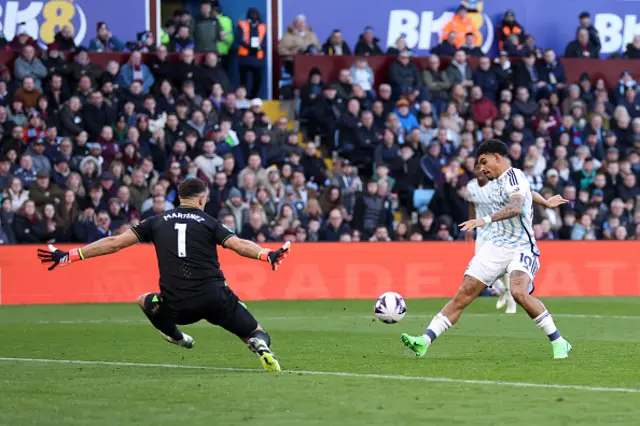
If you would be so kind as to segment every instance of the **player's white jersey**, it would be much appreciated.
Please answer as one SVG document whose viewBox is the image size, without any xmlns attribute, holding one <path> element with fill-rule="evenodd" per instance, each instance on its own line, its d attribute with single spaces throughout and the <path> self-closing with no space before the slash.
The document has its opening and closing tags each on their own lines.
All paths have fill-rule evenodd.
<svg viewBox="0 0 640 426">
<path fill-rule="evenodd" d="M 493 213 L 492 206 L 492 195 L 491 197 L 492 186 L 491 181 L 481 187 L 478 183 L 477 179 L 473 179 L 468 183 L 466 188 L 467 192 L 467 201 L 475 206 L 476 219 L 482 218 Z M 487 226 L 476 228 L 477 236 L 477 240 L 486 240 L 489 236 L 490 231 L 492 224 L 487 225 Z"/>
<path fill-rule="evenodd" d="M 491 224 L 489 239 L 495 246 L 515 249 L 520 248 L 529 248 L 534 255 L 539 256 L 539 252 L 533 232 L 533 206 L 531 190 L 528 179 L 520 169 L 510 168 L 500 176 L 492 181 L 491 191 L 492 201 L 492 212 L 496 212 L 503 208 L 508 202 L 510 197 L 515 194 L 521 195 L 524 200 L 521 214 L 510 219 L 495 222 Z"/>
</svg>

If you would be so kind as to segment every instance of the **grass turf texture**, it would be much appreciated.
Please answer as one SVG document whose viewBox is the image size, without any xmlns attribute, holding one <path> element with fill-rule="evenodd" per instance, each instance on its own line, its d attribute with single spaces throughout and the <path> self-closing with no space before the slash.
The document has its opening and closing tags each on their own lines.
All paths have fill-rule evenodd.
<svg viewBox="0 0 640 426">
<path fill-rule="evenodd" d="M 569 360 L 553 360 L 549 341 L 522 311 L 511 317 L 494 310 L 495 298 L 484 298 L 473 304 L 455 327 L 440 337 L 424 358 L 415 358 L 400 344 L 400 332 L 420 333 L 444 300 L 408 300 L 408 314 L 400 324 L 387 325 L 373 319 L 373 301 L 249 302 L 249 307 L 273 338 L 272 346 L 287 373 L 277 375 L 260 372 L 257 358 L 236 337 L 205 323 L 184 327 L 198 342 L 191 351 L 166 344 L 134 305 L 0 306 L 0 357 L 98 361 L 227 367 L 257 371 L 231 371 L 95 364 L 64 364 L 0 360 L 0 425 L 137 425 L 141 424 L 238 425 L 400 425 L 421 423 L 455 425 L 609 424 L 636 424 L 640 414 L 640 393 L 611 392 L 582 389 L 519 387 L 497 382 L 512 382 L 640 389 L 640 346 L 638 298 L 551 299 L 546 302 L 562 334 L 575 346 Z M 311 375 L 296 370 L 456 379 L 461 381 L 444 382 L 375 377 Z M 461 380 L 488 380 L 494 383 L 466 383 Z"/>
</svg>

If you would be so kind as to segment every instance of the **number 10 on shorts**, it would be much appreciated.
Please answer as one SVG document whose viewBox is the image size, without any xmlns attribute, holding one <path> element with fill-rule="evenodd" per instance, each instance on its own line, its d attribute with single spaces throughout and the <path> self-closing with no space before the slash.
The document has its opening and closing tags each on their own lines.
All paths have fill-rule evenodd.
<svg viewBox="0 0 640 426">
<path fill-rule="evenodd" d="M 539 264 L 536 258 L 531 256 L 526 255 L 523 253 L 521 253 L 520 258 L 520 263 L 524 264 L 527 270 L 530 271 L 532 276 L 535 276 L 539 267 Z"/>
</svg>

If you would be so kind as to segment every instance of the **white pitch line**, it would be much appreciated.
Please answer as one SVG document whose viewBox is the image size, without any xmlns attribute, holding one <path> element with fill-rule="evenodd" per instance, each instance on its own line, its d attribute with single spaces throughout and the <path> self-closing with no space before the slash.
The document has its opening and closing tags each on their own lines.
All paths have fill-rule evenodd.
<svg viewBox="0 0 640 426">
<path fill-rule="evenodd" d="M 111 319 L 79 320 L 69 320 L 51 321 L 47 320 L 35 321 L 4 321 L 0 320 L 0 325 L 7 324 L 81 324 L 127 324 L 131 325 L 142 324 L 148 324 L 148 321 L 143 319 L 120 319 L 115 318 Z M 308 320 L 312 321 L 329 320 L 368 319 L 373 319 L 376 317 L 373 315 L 347 315 L 325 316 L 258 316 L 258 319 L 265 321 L 303 321 Z M 640 320 L 640 316 L 597 315 L 585 314 L 552 314 L 554 318 L 583 319 L 636 320 Z M 471 313 L 469 314 L 464 314 L 462 318 L 471 317 L 496 317 L 505 316 L 498 313 Z M 411 318 L 429 318 L 434 314 L 413 314 Z"/>
<path fill-rule="evenodd" d="M 591 386 L 535 383 L 483 380 L 462 379 L 439 377 L 370 374 L 342 372 L 332 372 L 297 370 L 282 371 L 287 374 L 295 374 L 325 376 L 360 378 L 388 380 L 416 381 L 487 386 L 494 386 L 550 389 L 573 390 L 592 392 L 628 393 L 640 393 L 640 389 L 630 388 L 599 387 Z M 0 361 L 15 362 L 84 365 L 96 365 L 126 367 L 149 367 L 175 369 L 220 371 L 263 373 L 263 370 L 244 368 L 201 366 L 170 364 L 99 361 L 51 359 L 0 357 Z"/>
</svg>

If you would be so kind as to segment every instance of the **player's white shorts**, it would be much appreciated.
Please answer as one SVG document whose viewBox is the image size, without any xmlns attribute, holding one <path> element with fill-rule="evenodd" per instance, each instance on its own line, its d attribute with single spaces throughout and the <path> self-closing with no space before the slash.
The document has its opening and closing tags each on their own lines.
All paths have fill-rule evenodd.
<svg viewBox="0 0 640 426">
<path fill-rule="evenodd" d="M 475 244 L 475 254 L 477 255 L 482 247 L 487 241 L 484 237 L 484 236 L 477 235 L 476 237 Z"/>
<path fill-rule="evenodd" d="M 464 274 L 471 276 L 488 286 L 492 284 L 505 273 L 509 274 L 514 271 L 520 271 L 526 273 L 530 278 L 529 293 L 533 292 L 533 280 L 540 266 L 539 258 L 533 254 L 531 250 L 526 248 L 509 248 L 496 246 L 491 242 L 486 242 L 481 247 L 469 264 Z"/>
</svg>

